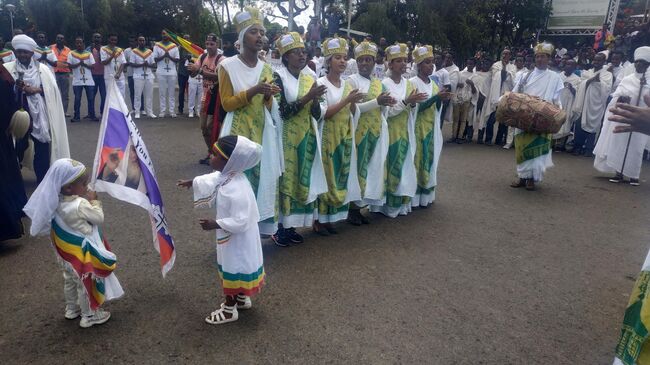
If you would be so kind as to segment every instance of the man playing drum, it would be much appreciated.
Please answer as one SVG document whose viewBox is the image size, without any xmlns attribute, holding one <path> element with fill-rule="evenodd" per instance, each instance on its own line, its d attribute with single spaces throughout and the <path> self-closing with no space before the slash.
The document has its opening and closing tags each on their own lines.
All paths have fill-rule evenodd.
<svg viewBox="0 0 650 365">
<path fill-rule="evenodd" d="M 524 187 L 528 190 L 535 190 L 535 182 L 540 182 L 546 169 L 553 166 L 551 154 L 552 133 L 539 134 L 526 132 L 518 129 L 515 132 L 515 148 L 518 179 L 510 185 L 515 188 Z M 547 68 L 554 50 L 553 46 L 548 43 L 540 43 L 535 48 L 535 67 L 531 72 L 521 73 L 512 91 L 538 97 L 543 100 L 561 107 L 560 100 L 560 93 L 564 86 L 560 76 Z"/>
</svg>

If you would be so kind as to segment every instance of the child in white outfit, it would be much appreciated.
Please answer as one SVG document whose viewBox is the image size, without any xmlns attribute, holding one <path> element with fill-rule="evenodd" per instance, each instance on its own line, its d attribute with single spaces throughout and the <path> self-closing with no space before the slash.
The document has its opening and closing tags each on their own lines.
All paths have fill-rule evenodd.
<svg viewBox="0 0 650 365">
<path fill-rule="evenodd" d="M 66 303 L 65 318 L 70 320 L 78 318 L 81 314 L 80 327 L 85 328 L 104 323 L 110 318 L 110 313 L 99 308 L 104 301 L 116 298 L 123 294 L 122 288 L 112 272 L 115 268 L 116 258 L 101 236 L 98 227 L 104 220 L 102 205 L 95 192 L 87 190 L 89 178 L 83 163 L 70 159 L 61 159 L 54 162 L 23 210 L 32 220 L 30 232 L 33 236 L 51 232 L 51 238 L 63 270 L 64 284 L 64 294 Z"/>
</svg>

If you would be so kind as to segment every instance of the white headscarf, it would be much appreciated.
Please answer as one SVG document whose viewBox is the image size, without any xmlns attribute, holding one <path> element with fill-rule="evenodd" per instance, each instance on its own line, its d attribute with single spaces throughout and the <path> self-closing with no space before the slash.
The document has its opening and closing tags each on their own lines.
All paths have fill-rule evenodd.
<svg viewBox="0 0 650 365">
<path fill-rule="evenodd" d="M 213 207 L 219 188 L 231 181 L 233 177 L 255 166 L 260 162 L 262 155 L 262 146 L 242 136 L 237 136 L 237 141 L 235 147 L 222 171 L 216 171 L 212 173 L 200 176 L 194 178 L 192 187 L 194 192 L 194 204 L 196 208 L 200 208 Z"/>
<path fill-rule="evenodd" d="M 11 42 L 12 47 L 16 50 L 23 50 L 31 52 L 34 52 L 37 46 L 36 42 L 28 36 L 23 34 L 18 35 L 14 36 Z"/>
<path fill-rule="evenodd" d="M 247 31 L 254 25 L 256 25 L 260 26 L 262 30 L 266 31 L 265 27 L 261 25 L 257 24 L 253 24 L 251 25 L 250 25 L 241 30 L 238 35 L 238 41 L 240 49 L 240 53 L 241 53 L 241 49 L 243 49 L 244 45 L 244 36 Z"/>
<path fill-rule="evenodd" d="M 262 146 L 243 136 L 237 136 L 237 140 L 236 145 L 223 170 L 222 171 L 217 183 L 217 188 L 222 185 L 223 185 L 233 176 L 254 167 L 260 162 L 262 155 Z"/>
<path fill-rule="evenodd" d="M 62 187 L 73 182 L 85 173 L 86 167 L 80 162 L 66 158 L 57 160 L 51 165 L 43 180 L 38 186 L 23 209 L 25 213 L 32 221 L 30 232 L 32 236 L 49 233 L 51 226 L 51 221 L 54 217 L 56 211 L 59 204 L 59 195 Z"/>
<path fill-rule="evenodd" d="M 645 60 L 646 62 L 650 62 L 650 47 L 648 46 L 638 47 L 634 52 L 634 59 L 635 61 L 641 59 L 641 60 Z"/>
</svg>

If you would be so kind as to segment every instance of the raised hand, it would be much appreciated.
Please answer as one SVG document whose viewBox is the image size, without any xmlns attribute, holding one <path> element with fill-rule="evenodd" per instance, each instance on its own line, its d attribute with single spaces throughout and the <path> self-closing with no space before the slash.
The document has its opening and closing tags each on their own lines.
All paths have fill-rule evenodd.
<svg viewBox="0 0 650 365">
<path fill-rule="evenodd" d="M 216 221 L 212 219 L 199 219 L 199 223 L 201 226 L 203 230 L 212 230 L 220 228 Z"/>
<path fill-rule="evenodd" d="M 177 182 L 177 186 L 179 187 L 183 187 L 188 189 L 192 187 L 193 183 L 193 181 L 191 180 L 178 180 Z"/>
<path fill-rule="evenodd" d="M 414 104 L 423 101 L 427 99 L 427 94 L 425 93 L 419 93 L 414 89 L 409 96 L 405 99 L 405 103 L 410 104 Z"/>
<path fill-rule="evenodd" d="M 377 98 L 377 103 L 382 106 L 390 106 L 395 105 L 396 101 L 393 97 L 392 98 L 388 92 L 382 92 Z"/>
<path fill-rule="evenodd" d="M 325 85 L 321 85 L 313 84 L 311 88 L 307 94 L 305 96 L 308 100 L 312 99 L 315 100 L 319 98 L 324 95 L 327 91 L 327 87 Z"/>
<path fill-rule="evenodd" d="M 347 103 L 354 104 L 355 104 L 361 101 L 366 96 L 357 89 L 353 89 L 348 95 L 346 99 Z"/>
</svg>

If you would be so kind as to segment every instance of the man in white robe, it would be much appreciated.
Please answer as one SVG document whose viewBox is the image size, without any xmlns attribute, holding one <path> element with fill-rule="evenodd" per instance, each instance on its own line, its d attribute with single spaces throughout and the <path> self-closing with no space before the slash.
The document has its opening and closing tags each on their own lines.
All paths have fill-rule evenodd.
<svg viewBox="0 0 650 365">
<path fill-rule="evenodd" d="M 607 100 L 611 92 L 613 77 L 612 73 L 608 71 L 604 67 L 606 57 L 602 52 L 597 54 L 592 62 L 594 68 L 591 70 L 586 70 L 582 72 L 582 79 L 574 103 L 573 109 L 574 119 L 580 119 L 575 128 L 576 133 L 574 143 L 573 155 L 580 155 L 591 156 L 594 147 L 596 135 L 600 130 L 603 118 L 607 104 Z"/>
<path fill-rule="evenodd" d="M 487 102 L 491 85 L 491 74 L 490 69 L 491 65 L 491 61 L 485 60 L 478 61 L 477 70 L 471 79 L 477 90 L 477 94 L 473 94 L 472 102 L 473 106 L 472 128 L 470 128 L 470 136 L 469 140 L 472 141 L 474 130 L 478 131 L 477 144 L 483 144 L 483 139 L 485 124 L 490 114 Z"/>
<path fill-rule="evenodd" d="M 634 186 L 639 186 L 639 177 L 643 159 L 643 153 L 648 141 L 648 135 L 634 132 L 628 133 L 614 133 L 614 129 L 622 124 L 607 120 L 612 114 L 608 111 L 606 115 L 601 135 L 594 151 L 595 156 L 594 166 L 598 171 L 617 174 L 609 180 L 614 183 L 623 182 L 625 177 L 629 178 L 630 184 Z M 650 76 L 647 69 L 650 64 L 650 47 L 638 47 L 634 52 L 635 64 L 635 73 L 624 78 L 612 95 L 611 108 L 618 102 L 628 101 L 632 105 L 648 108 L 643 97 L 650 94 L 650 87 L 646 81 Z"/>
<path fill-rule="evenodd" d="M 456 93 L 460 83 L 462 89 L 464 81 L 461 84 L 460 75 L 460 70 L 454 62 L 454 57 L 452 53 L 448 52 L 444 56 L 444 67 L 447 71 L 449 75 L 449 79 L 452 93 Z M 452 121 L 454 105 L 452 101 L 448 106 L 445 112 L 442 116 L 443 119 L 447 121 Z M 447 142 L 457 142 L 454 137 Z"/>
<path fill-rule="evenodd" d="M 576 62 L 572 59 L 565 59 L 563 66 L 563 70 L 560 74 L 564 87 L 561 92 L 560 97 L 563 110 L 566 112 L 566 118 L 564 123 L 558 132 L 553 135 L 556 144 L 554 149 L 557 151 L 561 151 L 565 150 L 566 143 L 568 139 L 572 134 L 573 125 L 572 112 L 573 105 L 576 93 L 581 80 L 574 72 L 576 68 Z"/>
<path fill-rule="evenodd" d="M 624 67 L 622 63 L 624 57 L 624 53 L 620 51 L 613 51 L 611 55 L 611 59 L 608 65 L 607 70 L 612 73 L 613 77 L 613 82 L 612 91 L 616 90 L 621 81 L 624 77 Z"/>
<path fill-rule="evenodd" d="M 494 123 L 496 122 L 495 113 L 499 99 L 507 92 L 512 91 L 516 72 L 517 72 L 516 66 L 510 62 L 512 52 L 508 49 L 504 49 L 501 54 L 501 60 L 494 63 L 491 68 L 491 81 L 489 94 L 487 104 L 489 115 L 485 131 L 485 144 L 491 146 L 494 132 Z M 507 127 L 504 125 L 499 125 L 495 142 L 497 144 L 503 144 L 502 140 L 507 132 Z"/>
<path fill-rule="evenodd" d="M 17 91 L 21 98 L 21 104 L 29 113 L 32 124 L 29 135 L 17 142 L 16 148 L 20 153 L 23 165 L 33 167 L 38 183 L 43 179 L 51 163 L 59 159 L 70 157 L 67 132 L 61 97 L 54 75 L 49 67 L 39 62 L 34 61 L 33 54 L 37 44 L 33 39 L 25 35 L 21 34 L 14 37 L 12 41 L 17 60 L 4 64 L 4 67 L 9 71 L 16 82 Z M 33 152 L 33 161 L 30 160 Z"/>
<path fill-rule="evenodd" d="M 525 67 L 525 59 L 523 55 L 517 55 L 514 64 L 516 68 L 515 79 L 516 81 L 520 77 L 522 73 L 530 71 Z M 506 143 L 503 147 L 505 149 L 509 149 L 513 146 L 514 138 L 515 127 L 508 126 L 507 134 Z"/>
<path fill-rule="evenodd" d="M 475 59 L 468 59 L 466 63 L 467 67 L 458 73 L 458 81 L 455 95 L 452 99 L 453 108 L 452 109 L 452 141 L 456 143 L 462 143 L 467 132 L 467 126 L 472 105 L 471 103 L 472 97 L 477 91 L 471 80 L 468 84 L 468 80 L 474 75 Z"/>
<path fill-rule="evenodd" d="M 450 77 L 449 73 L 444 66 L 444 59 L 443 55 L 438 53 L 434 57 L 434 70 L 431 76 L 431 80 L 435 82 L 438 86 L 440 91 L 451 91 L 452 89 Z M 448 108 L 449 100 L 443 103 L 440 113 L 440 115 L 445 115 Z M 441 118 L 440 126 L 441 130 L 445 119 Z"/>
<path fill-rule="evenodd" d="M 517 129 L 515 133 L 515 152 L 517 167 L 518 180 L 510 185 L 514 188 L 524 187 L 528 190 L 535 190 L 535 182 L 542 181 L 545 170 L 553 166 L 551 154 L 551 134 L 540 134 L 530 133 Z M 535 69 L 522 75 L 515 83 L 514 90 L 519 90 L 525 94 L 532 95 L 561 107 L 560 94 L 564 86 L 559 75 L 548 69 L 550 58 L 554 51 L 552 44 L 542 43 L 535 46 Z"/>
</svg>

